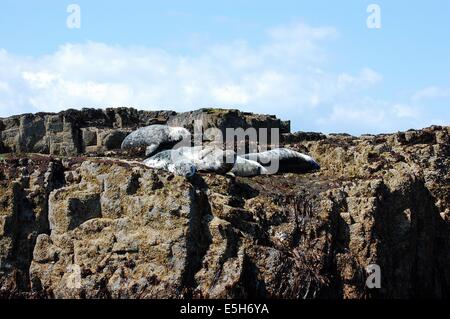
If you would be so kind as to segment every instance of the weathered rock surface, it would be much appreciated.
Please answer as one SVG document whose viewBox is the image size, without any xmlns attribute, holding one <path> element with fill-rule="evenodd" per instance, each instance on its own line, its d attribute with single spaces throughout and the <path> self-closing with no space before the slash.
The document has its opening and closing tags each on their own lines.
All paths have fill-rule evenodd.
<svg viewBox="0 0 450 319">
<path fill-rule="evenodd" d="M 147 168 L 138 162 L 108 157 L 28 155 L 6 155 L 0 162 L 0 297 L 53 298 L 222 298 L 253 297 L 276 298 L 402 298 L 423 297 L 448 298 L 450 293 L 450 127 L 433 127 L 422 130 L 388 135 L 353 137 L 346 135 L 325 136 L 311 133 L 286 134 L 287 147 L 310 154 L 321 164 L 321 171 L 313 174 L 288 174 L 247 178 L 202 174 L 191 180 Z M 366 266 L 376 263 L 382 268 L 382 289 L 369 290 L 366 286 Z M 123 129 L 123 124 L 86 123 L 90 127 Z M 28 136 L 21 133 L 20 145 Z M 5 145 L 13 145 L 7 139 L 1 138 Z M 151 116 L 142 115 L 146 122 Z"/>
<path fill-rule="evenodd" d="M 258 129 L 262 127 L 279 129 L 280 133 L 290 133 L 290 121 L 280 121 L 274 116 L 245 113 L 235 110 L 204 109 L 178 114 L 172 111 L 141 111 L 131 108 L 110 108 L 105 110 L 97 109 L 69 110 L 58 113 L 49 113 L 27 114 L 0 119 L 0 153 L 37 153 L 64 156 L 73 156 L 78 154 L 89 153 L 101 154 L 110 150 L 118 149 L 125 138 L 129 133 L 137 128 L 157 124 L 165 124 L 171 126 L 184 126 L 194 132 L 194 120 L 201 124 L 205 130 L 212 127 L 217 128 L 225 133 L 225 128 L 245 128 L 254 127 Z"/>
</svg>

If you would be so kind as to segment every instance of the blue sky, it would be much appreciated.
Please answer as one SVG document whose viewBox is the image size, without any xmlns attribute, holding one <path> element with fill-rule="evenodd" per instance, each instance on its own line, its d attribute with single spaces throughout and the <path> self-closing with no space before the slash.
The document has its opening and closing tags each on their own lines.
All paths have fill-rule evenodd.
<svg viewBox="0 0 450 319">
<path fill-rule="evenodd" d="M 122 1 L 78 0 L 66 1 L 44 0 L 38 1 L 2 0 L 0 4 L 0 116 L 39 111 L 56 111 L 71 107 L 132 106 L 145 109 L 171 109 L 182 111 L 209 106 L 236 108 L 248 111 L 268 113 L 292 120 L 293 129 L 329 132 L 348 132 L 354 134 L 389 132 L 437 124 L 450 125 L 450 0 L 410 1 L 366 1 L 362 0 L 270 1 L 255 0 L 233 1 L 142 1 L 134 0 Z M 81 9 L 81 29 L 70 29 L 66 27 L 67 5 L 77 3 Z M 374 3 L 381 7 L 381 29 L 367 29 L 367 6 Z"/>
</svg>

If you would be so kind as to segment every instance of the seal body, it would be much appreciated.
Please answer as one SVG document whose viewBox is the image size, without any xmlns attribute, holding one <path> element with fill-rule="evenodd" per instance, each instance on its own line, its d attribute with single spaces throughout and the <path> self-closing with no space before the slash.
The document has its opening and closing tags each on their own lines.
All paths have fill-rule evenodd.
<svg viewBox="0 0 450 319">
<path fill-rule="evenodd" d="M 179 149 L 179 151 L 183 157 L 194 163 L 199 171 L 207 172 L 211 172 L 221 174 L 225 174 L 230 171 L 234 167 L 236 160 L 236 156 L 235 152 L 227 150 L 223 150 L 219 148 L 215 147 L 183 147 Z"/>
<path fill-rule="evenodd" d="M 121 146 L 122 149 L 128 149 L 140 147 L 146 147 L 146 156 L 151 156 L 161 150 L 170 149 L 178 143 L 184 140 L 190 141 L 190 133 L 187 129 L 180 127 L 171 127 L 164 125 L 152 125 L 150 126 L 144 127 L 134 131 L 125 138 Z"/>
<path fill-rule="evenodd" d="M 310 156 L 292 150 L 281 148 L 259 153 L 254 153 L 243 155 L 244 158 L 248 160 L 252 160 L 257 162 L 263 166 L 268 169 L 270 174 L 281 173 L 305 173 L 315 171 L 320 169 L 320 164 Z M 272 170 L 273 166 L 278 166 L 276 171 Z"/>
<path fill-rule="evenodd" d="M 224 151 L 218 148 L 212 147 L 208 147 L 204 148 L 200 147 L 182 147 L 178 149 L 162 151 L 144 161 L 145 165 L 151 168 L 167 170 L 177 175 L 186 176 L 193 176 L 197 171 L 221 174 L 225 174 L 231 170 L 234 167 L 236 159 L 236 154 L 232 151 Z"/>
<path fill-rule="evenodd" d="M 236 162 L 231 172 L 232 173 L 236 176 L 247 177 L 251 177 L 260 175 L 264 175 L 268 174 L 268 170 L 263 166 L 262 165 L 255 161 L 246 159 L 242 157 L 238 156 L 236 160 Z"/>
<path fill-rule="evenodd" d="M 196 166 L 190 161 L 185 158 L 181 157 L 179 152 L 176 150 L 166 150 L 159 153 L 147 159 L 143 162 L 146 166 L 155 169 L 161 169 L 172 173 L 179 176 L 183 176 L 188 178 L 192 177 L 196 174 L 197 170 Z"/>
</svg>

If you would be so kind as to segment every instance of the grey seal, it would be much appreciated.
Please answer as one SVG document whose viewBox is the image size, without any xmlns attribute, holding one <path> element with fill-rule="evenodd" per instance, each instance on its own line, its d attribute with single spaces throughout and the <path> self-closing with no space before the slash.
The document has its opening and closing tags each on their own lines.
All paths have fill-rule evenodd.
<svg viewBox="0 0 450 319">
<path fill-rule="evenodd" d="M 143 127 L 129 134 L 123 141 L 121 147 L 123 149 L 129 149 L 139 147 L 146 147 L 146 156 L 151 156 L 161 150 L 171 148 L 181 141 L 190 139 L 190 133 L 187 129 L 180 127 L 171 127 L 164 125 L 150 125 L 152 126 Z"/>
<path fill-rule="evenodd" d="M 246 177 L 251 177 L 261 175 L 266 175 L 269 173 L 267 169 L 256 161 L 246 159 L 242 157 L 238 156 L 236 160 L 236 162 L 232 170 L 231 171 L 235 176 Z"/>
<path fill-rule="evenodd" d="M 242 155 L 246 159 L 255 161 L 267 168 L 275 161 L 279 161 L 279 167 L 277 172 L 270 171 L 269 173 L 274 174 L 279 172 L 281 173 L 285 173 L 289 172 L 294 173 L 305 173 L 315 171 L 320 169 L 319 163 L 310 156 L 291 150 L 282 148 L 272 150 L 258 153 L 253 153 Z"/>
<path fill-rule="evenodd" d="M 218 173 L 219 174 L 225 174 L 230 171 L 231 171 L 235 164 L 236 160 L 236 152 L 229 150 L 223 150 L 220 148 L 212 146 L 213 147 L 203 147 L 183 147 L 178 150 L 182 155 L 185 158 L 192 162 L 196 165 L 198 171 Z"/>
<path fill-rule="evenodd" d="M 192 177 L 196 174 L 197 170 L 196 166 L 190 161 L 184 158 L 178 158 L 175 160 L 172 159 L 177 157 L 174 150 L 167 150 L 159 153 L 145 160 L 143 163 L 148 167 L 156 169 L 161 169 L 172 173 L 179 176 L 183 176 L 188 178 Z"/>
<path fill-rule="evenodd" d="M 194 175 L 197 171 L 221 174 L 225 174 L 230 171 L 234 167 L 236 160 L 236 154 L 232 151 L 225 151 L 219 148 L 213 147 L 182 147 L 178 149 L 168 150 L 160 152 L 144 161 L 144 164 L 150 168 L 161 169 L 172 172 L 177 175 L 189 177 Z"/>
</svg>

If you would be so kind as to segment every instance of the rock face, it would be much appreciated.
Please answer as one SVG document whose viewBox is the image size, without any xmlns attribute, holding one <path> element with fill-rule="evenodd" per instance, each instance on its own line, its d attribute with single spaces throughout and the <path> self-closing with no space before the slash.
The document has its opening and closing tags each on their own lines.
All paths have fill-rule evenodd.
<svg viewBox="0 0 450 319">
<path fill-rule="evenodd" d="M 318 160 L 322 168 L 320 172 L 304 175 L 292 174 L 238 178 L 213 174 L 200 174 L 191 180 L 147 168 L 138 162 L 109 157 L 57 156 L 29 154 L 5 155 L 0 162 L 0 297 L 53 298 L 239 298 L 253 297 L 274 298 L 399 298 L 427 297 L 448 298 L 450 293 L 450 127 L 434 127 L 397 134 L 358 137 L 285 132 L 285 146 L 309 154 Z M 38 151 L 33 141 L 35 135 L 28 137 L 25 126 L 18 126 L 20 139 L 12 143 L 12 119 L 5 119 L 2 133 L 4 146 L 33 147 L 16 151 Z M 106 129 L 113 133 L 132 126 L 124 116 L 115 115 L 116 121 L 108 122 L 92 117 L 77 121 L 77 130 L 86 125 L 93 131 Z M 382 279 L 382 289 L 367 289 L 365 267 L 371 264 L 380 265 Z M 47 126 L 50 116 L 61 116 L 63 123 L 68 123 L 64 115 L 35 115 L 30 123 L 43 123 L 43 136 L 52 136 Z M 134 119 L 147 125 L 155 115 L 168 120 L 174 114 L 162 113 L 148 114 L 136 111 Z M 18 123 L 25 123 L 23 118 L 17 118 Z"/>
<path fill-rule="evenodd" d="M 279 129 L 280 133 L 290 133 L 290 122 L 280 120 L 273 116 L 244 113 L 237 110 L 202 109 L 197 111 L 178 114 L 172 111 L 140 111 L 130 108 L 111 108 L 104 110 L 97 109 L 69 110 L 57 114 L 51 113 L 25 114 L 4 119 L 0 119 L 0 153 L 35 153 L 65 156 L 72 156 L 85 153 L 93 153 L 100 154 L 110 150 L 118 149 L 125 138 L 129 133 L 137 128 L 157 124 L 165 124 L 171 126 L 183 126 L 190 129 L 193 134 L 193 124 L 195 120 L 202 124 L 204 129 L 213 127 L 218 128 L 224 132 L 226 128 L 245 128 L 254 127 L 258 129 L 262 127 Z"/>
<path fill-rule="evenodd" d="M 290 134 L 290 121 L 283 121 L 278 119 L 274 116 L 257 114 L 242 112 L 238 110 L 212 109 L 201 109 L 196 111 L 177 114 L 168 120 L 167 124 L 171 126 L 178 126 L 187 128 L 194 132 L 195 128 L 197 131 L 206 130 L 209 128 L 218 128 L 221 132 L 223 136 L 226 136 L 226 129 L 235 129 L 239 128 L 245 130 L 252 128 L 256 129 L 258 136 L 260 128 L 267 130 L 267 143 L 271 141 L 271 130 L 275 129 L 279 130 L 279 134 Z"/>
<path fill-rule="evenodd" d="M 125 137 L 133 128 L 153 124 L 166 123 L 168 119 L 175 112 L 165 111 L 155 112 L 139 111 L 127 108 L 100 110 L 96 109 L 70 110 L 56 114 L 50 113 L 26 114 L 0 120 L 1 149 L 3 153 L 11 152 L 20 153 L 36 153 L 69 156 L 86 152 L 106 150 L 117 148 Z"/>
</svg>

